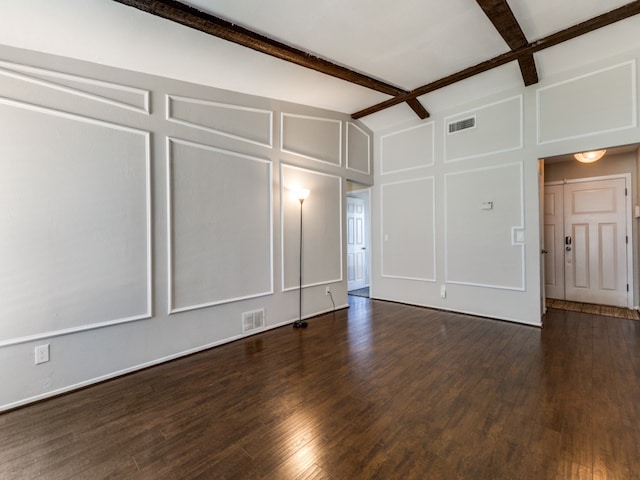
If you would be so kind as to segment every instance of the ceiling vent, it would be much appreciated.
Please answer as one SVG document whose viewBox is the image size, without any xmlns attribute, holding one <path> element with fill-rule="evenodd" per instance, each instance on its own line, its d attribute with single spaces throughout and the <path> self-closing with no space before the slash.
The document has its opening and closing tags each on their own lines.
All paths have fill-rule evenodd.
<svg viewBox="0 0 640 480">
<path fill-rule="evenodd" d="M 242 328 L 243 334 L 250 331 L 264 328 L 265 324 L 265 313 L 264 309 L 259 309 L 261 310 L 256 310 L 242 313 Z"/>
<path fill-rule="evenodd" d="M 448 133 L 451 134 L 464 130 L 476 127 L 476 117 L 474 116 L 465 119 L 454 122 L 448 124 Z"/>
</svg>

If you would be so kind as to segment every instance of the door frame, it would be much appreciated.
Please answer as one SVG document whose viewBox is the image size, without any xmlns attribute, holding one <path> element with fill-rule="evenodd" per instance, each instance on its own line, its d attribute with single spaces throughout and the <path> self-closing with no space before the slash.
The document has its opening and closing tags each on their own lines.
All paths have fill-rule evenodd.
<svg viewBox="0 0 640 480">
<path fill-rule="evenodd" d="M 626 187 L 625 204 L 625 228 L 628 241 L 626 244 L 627 266 L 626 279 L 629 287 L 626 295 L 627 301 L 627 308 L 633 309 L 634 284 L 633 267 L 634 264 L 633 251 L 634 240 L 633 235 L 633 211 L 631 198 L 633 192 L 631 192 L 632 180 L 631 173 L 621 173 L 617 174 L 573 179 L 567 179 L 560 181 L 545 182 L 543 186 L 561 185 L 590 182 L 593 181 L 617 179 L 624 179 Z M 540 257 L 541 265 L 541 271 L 543 271 L 544 265 L 544 259 L 541 253 Z M 544 215 L 540 220 L 540 228 L 544 230 Z M 542 298 L 545 298 L 545 290 L 543 287 L 542 292 Z M 541 202 L 544 203 L 544 194 L 541 198 Z"/>
<path fill-rule="evenodd" d="M 372 189 L 370 186 L 365 188 L 349 191 L 346 193 L 346 197 L 353 197 L 361 199 L 364 201 L 364 210 L 365 226 L 364 230 L 366 251 L 365 252 L 365 284 L 369 287 L 370 299 L 372 292 L 371 257 L 371 246 L 372 242 L 371 235 L 371 195 Z M 346 253 L 347 249 L 346 244 L 345 247 L 345 271 L 347 271 L 347 257 Z M 346 200 L 344 204 L 345 212 L 345 222 L 347 221 L 346 208 Z M 361 185 L 356 182 L 350 180 L 346 180 L 356 185 Z M 345 244 L 347 240 L 345 234 Z M 344 280 L 348 282 L 348 278 Z"/>
</svg>

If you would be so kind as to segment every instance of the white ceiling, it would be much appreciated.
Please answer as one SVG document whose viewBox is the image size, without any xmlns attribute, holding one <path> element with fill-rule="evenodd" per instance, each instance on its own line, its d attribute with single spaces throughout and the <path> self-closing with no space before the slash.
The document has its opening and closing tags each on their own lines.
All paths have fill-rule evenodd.
<svg viewBox="0 0 640 480">
<path fill-rule="evenodd" d="M 0 43 L 37 50 L 249 93 L 350 113 L 388 99 L 386 95 L 311 71 L 204 34 L 108 0 L 3 0 L 0 9 Z M 188 0 L 190 5 L 357 71 L 409 90 L 431 82 L 508 51 L 507 46 L 474 0 L 319 0 L 315 2 L 296 0 Z M 539 77 L 543 79 L 565 70 L 584 65 L 640 47 L 640 19 L 640 15 L 535 54 Z M 528 40 L 533 41 L 625 4 L 629 0 L 507 0 Z M 478 97 L 521 86 L 522 79 L 516 62 L 419 98 L 431 113 Z M 418 118 L 407 106 L 403 104 L 362 119 L 374 130 Z"/>
<path fill-rule="evenodd" d="M 246 1 L 228 0 L 188 0 L 190 5 L 334 62 L 408 90 L 421 86 L 510 50 L 475 0 L 404 0 L 393 2 L 386 0 L 329 0 L 310 2 L 295 0 Z M 509 0 L 509 4 L 529 41 L 533 41 L 628 3 L 628 0 Z M 565 50 L 560 63 L 549 69 L 543 59 L 545 53 L 536 54 L 539 73 L 552 74 L 558 70 L 593 61 L 592 49 L 584 50 L 577 41 L 557 48 Z M 522 83 L 516 63 L 491 75 L 494 84 L 508 88 Z M 368 99 L 355 100 L 344 111 L 353 111 L 369 106 Z M 427 109 L 434 110 L 434 105 L 427 96 L 421 99 Z M 402 116 L 415 116 L 407 106 L 402 106 Z M 640 44 L 635 33 L 627 38 Z M 620 44 L 616 42 L 614 51 L 619 50 Z"/>
</svg>

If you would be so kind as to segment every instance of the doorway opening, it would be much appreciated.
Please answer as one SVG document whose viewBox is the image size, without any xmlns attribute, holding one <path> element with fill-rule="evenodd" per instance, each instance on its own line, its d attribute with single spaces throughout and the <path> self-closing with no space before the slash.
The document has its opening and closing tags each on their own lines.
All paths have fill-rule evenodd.
<svg viewBox="0 0 640 480">
<path fill-rule="evenodd" d="M 365 297 L 370 297 L 370 227 L 370 188 L 348 181 L 347 203 L 346 207 L 347 213 L 347 290 L 349 295 Z"/>
<path fill-rule="evenodd" d="M 579 163 L 572 154 L 541 160 L 541 260 L 543 311 L 549 303 L 546 298 L 555 305 L 578 303 L 636 309 L 638 268 L 635 241 L 637 237 L 637 222 L 633 219 L 640 217 L 637 196 L 638 164 L 640 160 L 638 145 L 610 148 L 601 160 L 590 164 Z"/>
</svg>

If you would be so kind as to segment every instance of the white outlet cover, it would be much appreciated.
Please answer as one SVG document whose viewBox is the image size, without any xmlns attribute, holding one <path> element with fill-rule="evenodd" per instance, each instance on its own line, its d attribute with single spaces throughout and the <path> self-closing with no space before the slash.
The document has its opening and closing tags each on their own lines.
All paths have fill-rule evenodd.
<svg viewBox="0 0 640 480">
<path fill-rule="evenodd" d="M 35 365 L 40 364 L 48 362 L 50 358 L 50 348 L 49 343 L 45 345 L 35 346 Z"/>
</svg>

